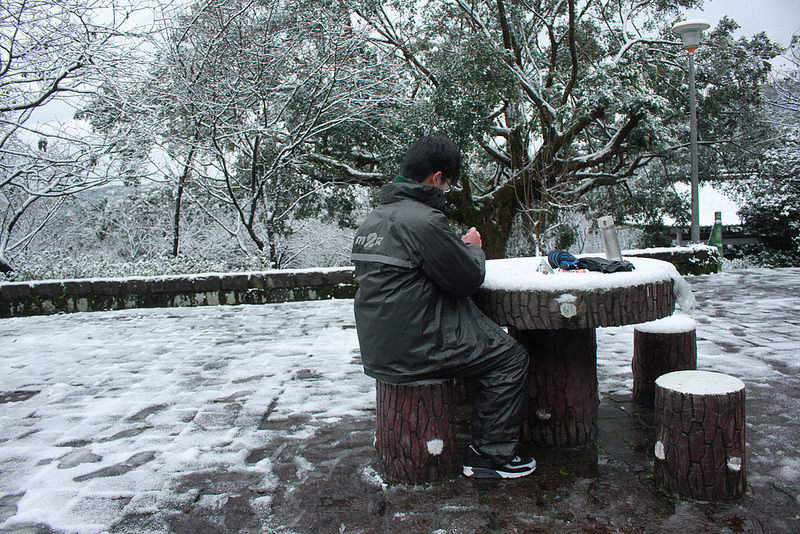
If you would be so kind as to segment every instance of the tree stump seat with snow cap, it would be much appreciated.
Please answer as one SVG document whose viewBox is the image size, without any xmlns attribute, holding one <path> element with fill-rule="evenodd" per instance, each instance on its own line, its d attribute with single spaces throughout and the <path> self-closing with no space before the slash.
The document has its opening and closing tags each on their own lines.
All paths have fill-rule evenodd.
<svg viewBox="0 0 800 534">
<path fill-rule="evenodd" d="M 388 482 L 417 484 L 457 477 L 460 473 L 461 459 L 456 449 L 455 410 L 455 390 L 453 380 L 429 380 L 395 385 L 376 380 L 377 408 L 376 447 L 384 479 Z"/>
<path fill-rule="evenodd" d="M 631 365 L 633 376 L 633 399 L 638 405 L 648 408 L 653 408 L 655 400 L 655 380 L 660 376 L 669 372 L 696 369 L 697 356 L 696 343 L 696 322 L 689 316 L 677 313 L 671 316 L 646 323 L 636 325 L 634 329 L 634 352 Z"/>
<path fill-rule="evenodd" d="M 741 497 L 746 488 L 745 428 L 745 387 L 741 380 L 724 374 L 704 371 L 688 370 L 665 374 L 656 380 L 655 415 L 657 433 L 655 446 L 654 475 L 657 482 L 667 490 L 685 497 L 708 501 L 726 501 Z"/>
</svg>

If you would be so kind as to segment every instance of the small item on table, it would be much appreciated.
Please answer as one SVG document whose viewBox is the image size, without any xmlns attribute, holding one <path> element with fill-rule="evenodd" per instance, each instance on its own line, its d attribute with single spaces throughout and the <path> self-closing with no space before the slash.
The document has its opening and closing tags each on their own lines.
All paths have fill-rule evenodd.
<svg viewBox="0 0 800 534">
<path fill-rule="evenodd" d="M 551 274 L 554 272 L 553 270 L 545 259 L 542 259 L 539 264 L 536 270 L 537 273 L 546 274 L 544 275 Z"/>
<path fill-rule="evenodd" d="M 612 216 L 605 216 L 598 219 L 598 226 L 601 232 L 601 235 L 607 259 L 612 260 L 622 260 L 622 256 L 618 239 L 617 233 Z"/>
</svg>

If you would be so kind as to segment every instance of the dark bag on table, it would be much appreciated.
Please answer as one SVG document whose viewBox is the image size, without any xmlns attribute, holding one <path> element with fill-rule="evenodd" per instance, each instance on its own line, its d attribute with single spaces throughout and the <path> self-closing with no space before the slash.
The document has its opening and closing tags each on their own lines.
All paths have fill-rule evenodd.
<svg viewBox="0 0 800 534">
<path fill-rule="evenodd" d="M 625 260 L 610 260 L 598 257 L 586 257 L 578 259 L 577 267 L 591 271 L 596 271 L 604 273 L 625 272 L 634 270 L 633 264 Z"/>
</svg>

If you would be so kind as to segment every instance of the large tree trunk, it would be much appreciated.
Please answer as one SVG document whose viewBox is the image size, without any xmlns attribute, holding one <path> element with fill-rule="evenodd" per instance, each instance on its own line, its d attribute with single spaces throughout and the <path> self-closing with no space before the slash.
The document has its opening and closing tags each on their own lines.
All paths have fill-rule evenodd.
<svg viewBox="0 0 800 534">
<path fill-rule="evenodd" d="M 515 219 L 520 214 L 531 218 L 531 224 L 525 224 L 525 231 L 537 236 L 536 243 L 547 225 L 546 210 L 540 208 L 542 201 L 541 183 L 530 168 L 527 157 L 517 156 L 512 157 L 511 174 L 515 177 L 493 195 L 491 205 L 482 211 L 480 221 L 476 226 L 482 235 L 483 247 L 487 259 L 505 259 L 508 242 Z M 517 151 L 524 150 L 524 146 L 517 146 Z M 468 221 L 464 221 L 465 224 L 475 224 Z"/>
<path fill-rule="evenodd" d="M 513 188 L 505 187 L 496 193 L 493 207 L 485 211 L 482 218 L 477 224 L 465 220 L 465 224 L 474 224 L 482 236 L 482 247 L 487 259 L 498 259 L 505 258 L 506 247 L 514 219 L 517 213 L 518 205 Z"/>
</svg>

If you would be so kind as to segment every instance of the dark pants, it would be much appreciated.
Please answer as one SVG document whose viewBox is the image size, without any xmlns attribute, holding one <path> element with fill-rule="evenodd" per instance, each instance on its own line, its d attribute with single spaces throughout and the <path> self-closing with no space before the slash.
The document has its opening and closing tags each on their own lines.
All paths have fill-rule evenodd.
<svg viewBox="0 0 800 534">
<path fill-rule="evenodd" d="M 529 361 L 527 352 L 522 345 L 516 344 L 508 350 L 469 366 L 459 368 L 451 374 L 456 378 L 470 378 L 476 380 L 477 386 L 474 396 L 472 418 L 472 445 L 495 463 L 502 464 L 510 460 L 514 455 L 514 450 L 519 440 L 521 430 L 523 393 L 527 383 L 528 367 Z"/>
</svg>

